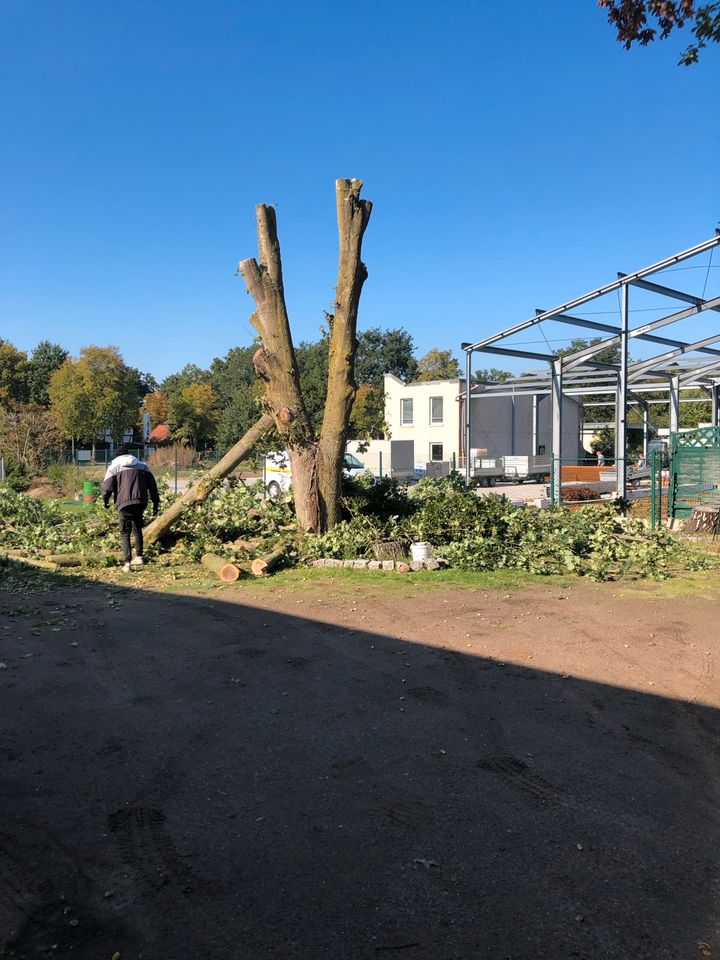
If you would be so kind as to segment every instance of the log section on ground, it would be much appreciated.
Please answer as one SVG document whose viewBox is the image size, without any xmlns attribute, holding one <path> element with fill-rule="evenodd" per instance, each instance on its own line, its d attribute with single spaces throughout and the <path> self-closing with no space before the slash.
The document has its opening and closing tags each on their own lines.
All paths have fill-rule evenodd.
<svg viewBox="0 0 720 960">
<path fill-rule="evenodd" d="M 250 564 L 252 575 L 259 576 L 263 576 L 271 572 L 281 561 L 285 556 L 287 552 L 287 546 L 283 545 L 274 550 L 266 556 L 254 559 Z"/>
<path fill-rule="evenodd" d="M 217 464 L 201 477 L 197 484 L 189 489 L 165 511 L 150 523 L 144 532 L 145 543 L 149 544 L 159 541 L 169 530 L 181 515 L 184 509 L 190 504 L 203 502 L 210 494 L 218 482 L 228 476 L 238 464 L 253 448 L 262 436 L 273 428 L 274 424 L 273 418 L 268 414 L 264 414 L 254 425 L 228 452 Z"/>
<path fill-rule="evenodd" d="M 239 568 L 229 561 L 215 554 L 208 553 L 202 556 L 201 561 L 202 565 L 217 575 L 222 582 L 234 582 L 239 579 L 241 572 Z"/>
</svg>

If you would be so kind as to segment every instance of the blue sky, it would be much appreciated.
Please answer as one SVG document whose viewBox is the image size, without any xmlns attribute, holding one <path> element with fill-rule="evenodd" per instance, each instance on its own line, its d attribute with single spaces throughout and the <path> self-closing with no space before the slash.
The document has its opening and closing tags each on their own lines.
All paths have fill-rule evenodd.
<svg viewBox="0 0 720 960">
<path fill-rule="evenodd" d="M 332 298 L 337 266 L 334 179 L 360 176 L 375 206 L 363 253 L 370 272 L 360 309 L 360 326 L 408 327 L 420 353 L 472 341 L 614 278 L 710 237 L 720 217 L 719 48 L 709 48 L 696 68 L 675 65 L 688 36 L 627 53 L 617 42 L 594 0 L 428 3 L 243 2 L 239 0 L 128 0 L 110 5 L 66 0 L 4 0 L 0 6 L 0 104 L 3 134 L 0 158 L 0 334 L 28 351 L 42 338 L 60 341 L 75 353 L 87 343 L 116 344 L 130 363 L 161 377 L 192 361 L 200 365 L 251 339 L 251 302 L 235 272 L 238 260 L 255 254 L 254 203 L 276 203 L 295 340 L 314 338 Z M 678 273 L 689 289 L 720 293 L 720 269 Z"/>
</svg>

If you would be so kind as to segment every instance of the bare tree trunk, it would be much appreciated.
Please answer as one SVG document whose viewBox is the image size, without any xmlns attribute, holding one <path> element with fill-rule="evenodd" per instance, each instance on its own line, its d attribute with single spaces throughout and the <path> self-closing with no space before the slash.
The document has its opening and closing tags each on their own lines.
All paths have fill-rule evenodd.
<svg viewBox="0 0 720 960">
<path fill-rule="evenodd" d="M 290 454 L 297 521 L 300 529 L 314 531 L 327 529 L 339 520 L 342 464 L 348 422 L 355 394 L 354 369 L 357 312 L 360 294 L 367 272 L 360 259 L 362 237 L 369 220 L 372 203 L 358 199 L 363 182 L 357 180 L 337 180 L 336 187 L 340 248 L 337 293 L 330 340 L 328 393 L 320 439 L 315 436 L 303 399 L 284 295 L 281 256 L 274 208 L 262 204 L 257 206 L 259 263 L 253 258 L 240 261 L 239 269 L 256 304 L 256 310 L 250 318 L 262 341 L 262 346 L 254 356 L 255 370 L 265 383 L 265 403 Z"/>
<path fill-rule="evenodd" d="M 261 437 L 272 429 L 274 424 L 271 416 L 264 414 L 255 424 L 226 454 L 222 459 L 201 478 L 197 485 L 189 489 L 165 511 L 148 525 L 144 533 L 145 544 L 151 544 L 161 539 L 178 519 L 189 504 L 203 502 L 209 495 L 218 481 L 226 477 L 252 449 Z"/>
<path fill-rule="evenodd" d="M 327 529 L 335 525 L 339 519 L 343 457 L 345 452 L 348 424 L 356 392 L 354 373 L 355 356 L 358 344 L 356 334 L 358 308 L 362 287 L 367 277 L 367 269 L 361 259 L 362 240 L 373 207 L 370 201 L 360 201 L 361 180 L 336 180 L 336 192 L 339 239 L 339 257 L 335 307 L 329 348 L 328 387 L 318 453 L 318 478 L 320 497 L 322 528 Z"/>
</svg>

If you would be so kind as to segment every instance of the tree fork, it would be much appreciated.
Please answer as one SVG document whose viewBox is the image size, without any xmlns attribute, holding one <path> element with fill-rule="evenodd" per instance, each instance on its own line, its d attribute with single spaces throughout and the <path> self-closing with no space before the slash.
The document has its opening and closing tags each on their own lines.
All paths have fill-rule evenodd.
<svg viewBox="0 0 720 960">
<path fill-rule="evenodd" d="M 254 358 L 255 371 L 265 384 L 265 402 L 289 453 L 293 475 L 293 491 L 298 522 L 301 529 L 314 531 L 328 529 L 339 520 L 342 470 L 348 423 L 355 394 L 354 363 L 357 346 L 356 327 L 360 293 L 368 272 L 361 260 L 361 246 L 372 208 L 371 202 L 359 200 L 363 181 L 352 179 L 336 180 L 337 214 L 340 246 L 335 309 L 330 336 L 327 398 L 320 437 L 315 436 L 303 399 L 284 295 L 281 255 L 274 208 L 263 204 L 256 206 L 259 263 L 253 258 L 240 261 L 239 270 L 257 307 L 250 318 L 263 343 Z"/>
</svg>

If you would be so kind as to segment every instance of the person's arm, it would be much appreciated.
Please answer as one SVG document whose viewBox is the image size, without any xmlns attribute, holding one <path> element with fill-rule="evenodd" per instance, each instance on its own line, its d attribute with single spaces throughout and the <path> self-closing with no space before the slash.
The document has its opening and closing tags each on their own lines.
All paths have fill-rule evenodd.
<svg viewBox="0 0 720 960">
<path fill-rule="evenodd" d="M 147 478 L 148 492 L 153 504 L 153 515 L 157 515 L 159 507 L 159 494 L 156 481 L 152 473 L 148 468 L 147 473 Z"/>
<path fill-rule="evenodd" d="M 105 508 L 109 508 L 109 502 L 111 495 L 115 500 L 117 497 L 117 482 L 116 475 L 108 471 L 103 481 L 102 488 L 102 493 L 103 503 Z"/>
</svg>

